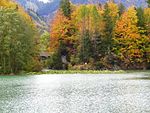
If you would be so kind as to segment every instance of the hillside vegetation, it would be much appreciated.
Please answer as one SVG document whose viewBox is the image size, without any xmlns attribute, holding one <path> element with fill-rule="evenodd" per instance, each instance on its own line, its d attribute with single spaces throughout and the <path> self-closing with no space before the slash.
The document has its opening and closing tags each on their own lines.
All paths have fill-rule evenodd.
<svg viewBox="0 0 150 113">
<path fill-rule="evenodd" d="M 117 4 L 111 0 L 103 4 L 96 3 L 94 4 L 75 4 L 68 0 L 61 0 L 58 10 L 54 14 L 53 20 L 46 24 L 39 14 L 33 10 L 29 9 L 25 9 L 17 3 L 11 0 L 1 0 L 0 3 L 0 74 L 13 74 L 23 72 L 31 72 L 40 71 L 44 68 L 48 68 L 54 70 L 119 70 L 150 69 L 150 15 L 149 0 L 147 0 L 148 7 L 136 7 L 133 5 L 129 7 L 121 3 Z M 46 31 L 48 27 L 46 26 L 50 26 L 50 30 Z"/>
<path fill-rule="evenodd" d="M 122 4 L 117 4 L 112 1 L 108 2 L 104 4 L 97 4 L 77 5 L 73 4 L 68 0 L 61 0 L 60 7 L 55 16 L 51 24 L 50 35 L 50 45 L 49 50 L 52 55 L 50 62 L 50 67 L 56 69 L 62 69 L 66 68 L 73 69 L 113 69 L 111 70 L 118 69 L 144 69 L 149 68 L 150 56 L 150 8 L 140 8 L 142 7 L 137 8 L 133 6 L 127 8 Z M 64 62 L 61 62 L 61 56 L 65 56 L 68 62 L 64 67 Z"/>
</svg>

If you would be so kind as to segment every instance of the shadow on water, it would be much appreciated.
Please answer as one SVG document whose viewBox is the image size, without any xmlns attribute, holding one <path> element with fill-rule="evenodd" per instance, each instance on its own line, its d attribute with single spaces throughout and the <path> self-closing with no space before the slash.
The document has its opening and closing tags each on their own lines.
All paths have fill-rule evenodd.
<svg viewBox="0 0 150 113">
<path fill-rule="evenodd" d="M 129 78 L 125 80 L 150 80 L 150 77 L 137 77 L 133 78 Z"/>
<path fill-rule="evenodd" d="M 126 78 L 126 80 L 150 80 L 150 74 L 143 74 L 143 75 L 138 77 Z"/>
</svg>

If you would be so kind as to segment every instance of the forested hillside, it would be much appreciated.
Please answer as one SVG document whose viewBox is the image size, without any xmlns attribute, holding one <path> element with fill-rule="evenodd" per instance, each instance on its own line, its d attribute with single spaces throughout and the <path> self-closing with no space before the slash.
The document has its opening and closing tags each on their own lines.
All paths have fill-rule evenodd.
<svg viewBox="0 0 150 113">
<path fill-rule="evenodd" d="M 44 68 L 54 69 L 61 70 L 59 69 L 80 70 L 115 70 L 124 69 L 122 70 L 131 69 L 149 69 L 150 67 L 150 1 L 147 0 L 147 6 L 145 2 L 145 7 L 139 7 L 134 5 L 128 6 L 121 3 L 116 3 L 112 0 L 108 2 L 101 4 L 98 3 L 92 4 L 91 1 L 85 1 L 84 4 L 73 4 L 79 2 L 77 1 L 61 0 L 58 10 L 53 13 L 53 19 L 48 24 L 44 23 L 40 29 L 47 28 L 47 26 L 51 26 L 50 27 L 49 31 L 39 31 L 40 23 L 42 23 L 42 19 L 38 13 L 39 7 L 34 8 L 25 9 L 13 0 L 1 0 L 0 3 L 0 74 L 11 74 L 23 72 L 40 71 Z M 32 1 L 36 3 L 36 0 Z M 51 4 L 52 2 L 47 4 Z M 39 2 L 43 4 L 45 3 Z M 29 5 L 33 5 L 32 3 Z"/>
</svg>

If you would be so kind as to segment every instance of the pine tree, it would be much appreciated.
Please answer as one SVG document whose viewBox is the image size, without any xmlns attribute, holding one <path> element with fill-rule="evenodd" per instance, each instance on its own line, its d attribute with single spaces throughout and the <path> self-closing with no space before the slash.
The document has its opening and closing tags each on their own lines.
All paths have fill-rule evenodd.
<svg viewBox="0 0 150 113">
<path fill-rule="evenodd" d="M 102 56 L 104 48 L 102 47 L 106 44 L 103 44 L 103 40 L 102 36 L 103 38 L 104 23 L 102 15 L 100 15 L 97 8 L 95 7 L 97 6 L 93 6 L 90 12 L 91 12 L 90 16 L 91 18 L 90 22 L 91 24 L 91 28 L 90 30 L 92 38 L 93 44 L 93 48 L 95 52 L 94 53 L 95 59 L 99 59 L 99 56 Z"/>
<path fill-rule="evenodd" d="M 104 14 L 105 28 L 105 54 L 108 55 L 110 54 L 113 46 L 113 42 L 112 40 L 114 36 L 114 28 L 116 21 L 118 18 L 119 13 L 118 6 L 112 2 L 109 2 L 105 4 Z"/>
<path fill-rule="evenodd" d="M 146 30 L 148 36 L 150 36 L 150 8 L 145 8 L 144 11 L 144 19 Z"/>
<path fill-rule="evenodd" d="M 137 7 L 137 16 L 139 21 L 138 22 L 138 26 L 140 27 L 145 28 L 145 24 L 144 15 L 144 8 L 143 10 L 140 6 L 138 9 Z"/>
<path fill-rule="evenodd" d="M 50 60 L 49 58 L 49 63 L 48 64 L 51 69 L 55 69 L 59 70 L 63 69 L 63 67 L 62 58 L 61 60 L 63 50 L 61 50 L 66 48 L 63 48 L 63 44 L 62 40 L 59 40 L 58 44 L 59 42 L 59 46 L 56 51 L 52 54 Z"/>
<path fill-rule="evenodd" d="M 126 8 L 125 7 L 121 2 L 119 5 L 119 15 L 121 16 L 124 12 Z"/>
<path fill-rule="evenodd" d="M 92 58 L 93 52 L 92 53 L 93 48 L 92 50 L 92 44 L 90 38 L 89 31 L 87 30 L 86 29 L 85 34 L 83 34 L 81 38 L 81 43 L 80 41 L 81 44 L 79 48 L 79 55 L 80 61 L 84 63 L 89 62 L 90 58 Z"/>
<path fill-rule="evenodd" d="M 150 8 L 150 0 L 147 0 L 148 7 Z"/>
<path fill-rule="evenodd" d="M 70 18 L 71 14 L 71 5 L 70 0 L 61 0 L 60 4 L 60 8 L 63 13 L 64 16 Z"/>
</svg>

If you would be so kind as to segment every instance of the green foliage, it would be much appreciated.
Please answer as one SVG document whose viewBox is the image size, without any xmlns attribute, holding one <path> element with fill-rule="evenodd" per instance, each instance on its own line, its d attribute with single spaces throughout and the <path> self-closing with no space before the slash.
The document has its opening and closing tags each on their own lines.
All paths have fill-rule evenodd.
<svg viewBox="0 0 150 113">
<path fill-rule="evenodd" d="M 146 29 L 146 32 L 149 37 L 150 35 L 150 8 L 145 8 L 144 11 L 144 21 Z"/>
<path fill-rule="evenodd" d="M 138 9 L 137 7 L 137 15 L 139 20 L 138 23 L 139 28 L 140 27 L 145 28 L 145 24 L 144 13 L 144 8 L 143 10 L 140 6 Z"/>
<path fill-rule="evenodd" d="M 26 74 L 29 75 L 33 75 L 48 74 L 114 74 L 129 73 L 135 73 L 135 69 L 134 71 L 129 71 L 119 70 L 115 71 L 105 70 L 49 70 L 51 71 L 37 72 L 31 72 Z M 141 72 L 141 70 L 140 70 L 136 72 Z M 149 73 L 149 71 L 147 71 L 145 72 Z"/>
<path fill-rule="evenodd" d="M 70 0 L 61 0 L 60 4 L 60 8 L 62 11 L 64 15 L 64 16 L 69 17 L 71 16 L 71 7 Z"/>
<path fill-rule="evenodd" d="M 119 5 L 119 14 L 120 16 L 124 13 L 126 8 L 125 7 L 121 2 Z"/>
<path fill-rule="evenodd" d="M 49 58 L 48 63 L 50 69 L 54 69 L 59 70 L 63 68 L 62 64 L 63 66 L 61 59 L 61 54 L 58 52 L 55 53 Z"/>
<path fill-rule="evenodd" d="M 83 37 L 82 35 L 79 49 L 79 55 L 80 61 L 85 63 L 88 62 L 89 62 L 89 61 L 92 56 L 92 52 L 93 54 L 92 49 L 92 44 L 90 38 L 89 31 L 87 30 L 86 30 L 84 35 L 83 33 Z"/>
<path fill-rule="evenodd" d="M 46 31 L 41 35 L 40 40 L 40 51 L 43 52 L 47 52 L 49 47 L 50 41 L 49 42 L 50 38 L 50 34 Z"/>
<path fill-rule="evenodd" d="M 148 6 L 150 9 L 150 0 L 147 0 Z"/>
<path fill-rule="evenodd" d="M 50 58 L 49 59 L 48 64 L 50 69 L 55 69 L 59 70 L 63 69 L 63 65 L 61 57 L 62 56 L 61 53 L 61 49 L 64 49 L 59 47 L 61 47 L 61 45 L 60 45 L 56 52 L 52 54 Z"/>
<path fill-rule="evenodd" d="M 105 5 L 104 12 L 105 29 L 105 49 L 105 51 L 106 49 L 105 54 L 108 55 L 110 54 L 113 47 L 113 40 L 112 40 L 114 36 L 114 28 L 117 18 L 118 20 L 119 9 L 118 11 L 118 6 L 115 4 L 111 2 L 110 3 L 106 3 Z"/>
<path fill-rule="evenodd" d="M 26 65 L 32 61 L 33 57 L 37 55 L 37 53 L 36 49 L 37 49 L 35 41 L 35 31 L 32 25 L 25 20 L 16 10 L 4 8 L 0 8 L 0 73 L 5 73 L 3 74 L 10 73 L 17 73 L 22 70 L 27 70 Z"/>
</svg>

